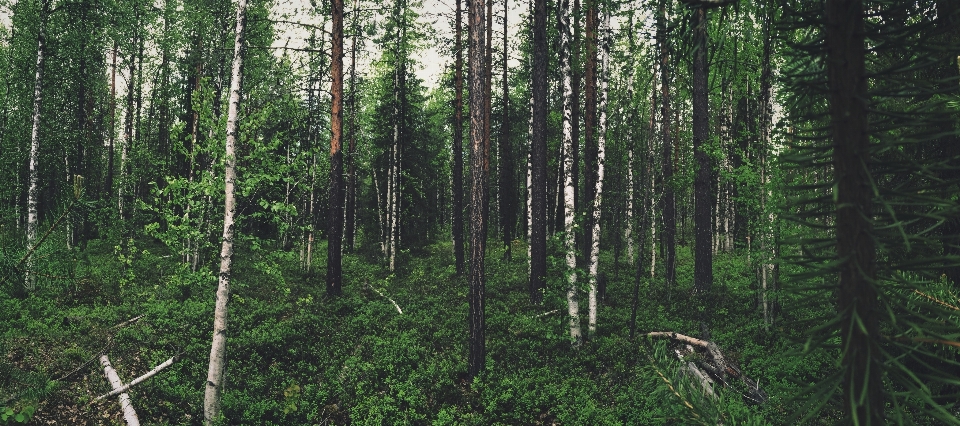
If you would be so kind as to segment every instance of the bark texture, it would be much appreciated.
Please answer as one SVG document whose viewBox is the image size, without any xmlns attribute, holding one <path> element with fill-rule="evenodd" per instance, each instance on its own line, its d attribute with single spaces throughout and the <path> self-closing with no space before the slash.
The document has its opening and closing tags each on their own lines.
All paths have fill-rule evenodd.
<svg viewBox="0 0 960 426">
<path fill-rule="evenodd" d="M 569 0 L 562 0 L 558 11 L 560 31 L 560 60 L 563 100 L 562 149 L 563 168 L 561 173 L 563 181 L 563 202 L 564 246 L 568 284 L 567 296 L 570 336 L 574 346 L 578 346 L 582 340 L 582 334 L 579 316 L 579 291 L 577 283 L 576 262 L 575 231 L 574 189 L 576 184 L 573 174 L 572 109 L 573 97 L 572 91 L 570 57 L 570 23 Z"/>
<path fill-rule="evenodd" d="M 463 191 L 463 73 L 462 12 L 461 7 L 463 0 L 454 0 L 456 4 L 455 29 L 455 51 L 456 56 L 455 83 L 455 105 L 453 129 L 453 197 L 452 227 L 455 261 L 457 274 L 462 274 L 465 268 L 464 253 L 464 231 L 463 216 L 464 212 Z"/>
<path fill-rule="evenodd" d="M 472 156 L 471 169 L 471 267 L 469 291 L 469 341 L 468 376 L 473 379 L 485 368 L 485 311 L 484 301 L 485 279 L 485 226 L 484 198 L 489 164 L 485 157 L 488 141 L 485 141 L 484 78 L 485 69 L 484 58 L 484 0 L 468 0 L 470 16 L 469 33 L 470 53 L 469 57 L 470 79 L 470 139 Z"/>
<path fill-rule="evenodd" d="M 341 295 L 342 269 L 342 244 L 344 215 L 343 206 L 343 156 L 341 147 L 343 138 L 343 27 L 344 4 L 343 0 L 332 0 L 332 59 L 331 66 L 332 82 L 331 86 L 332 102 L 331 114 L 330 171 L 329 191 L 327 264 L 326 279 L 326 292 L 330 295 Z"/>
<path fill-rule="evenodd" d="M 236 166 L 236 149 L 243 56 L 243 37 L 247 0 L 240 0 L 236 16 L 235 41 L 227 117 L 225 152 L 224 160 L 225 166 L 225 184 L 224 219 L 220 260 L 219 281 L 216 296 L 213 334 L 204 399 L 204 423 L 209 426 L 214 424 L 220 416 L 220 401 L 223 390 L 223 377 L 226 354 L 226 340 L 232 257 L 234 249 L 234 232 L 236 207 L 235 188 L 237 179 Z"/>
<path fill-rule="evenodd" d="M 693 62 L 693 124 L 694 136 L 693 140 L 695 161 L 698 166 L 694 184 L 695 200 L 694 214 L 695 248 L 694 293 L 700 295 L 701 315 L 701 330 L 705 339 L 709 339 L 709 310 L 710 302 L 707 298 L 713 282 L 712 261 L 712 241 L 711 212 L 712 208 L 711 183 L 711 163 L 706 151 L 709 122 L 707 83 L 708 74 L 707 55 L 707 31 L 706 8 L 701 6 L 693 10 L 694 55 Z"/>
<path fill-rule="evenodd" d="M 546 72 L 548 51 L 546 34 L 547 6 L 546 0 L 534 0 L 535 7 L 534 14 L 533 37 L 534 45 L 533 60 L 532 93 L 533 101 L 531 155 L 531 215 L 530 219 L 531 235 L 531 252 L 530 291 L 531 303 L 541 304 L 543 290 L 545 286 L 546 261 L 547 187 L 546 161 L 547 149 L 546 143 L 547 121 L 547 76 Z"/>
<path fill-rule="evenodd" d="M 661 132 L 662 154 L 662 204 L 662 232 L 665 269 L 664 276 L 666 289 L 672 289 L 675 279 L 675 238 L 676 234 L 675 203 L 672 178 L 673 174 L 672 142 L 670 124 L 671 107 L 669 86 L 670 82 L 670 53 L 669 34 L 666 21 L 666 0 L 660 0 L 657 27 L 657 40 L 660 45 L 661 95 Z"/>
<path fill-rule="evenodd" d="M 45 36 L 46 18 L 49 7 L 49 0 L 43 0 L 41 7 L 41 24 L 38 34 L 38 42 L 32 116 L 31 142 L 28 163 L 28 183 L 26 241 L 28 250 L 33 250 L 36 243 L 38 220 L 37 198 L 39 189 L 38 174 L 40 107 L 42 99 L 42 85 L 45 55 Z M 25 267 L 24 286 L 26 290 L 31 291 L 35 289 L 34 263 L 32 257 L 27 257 Z"/>
<path fill-rule="evenodd" d="M 867 81 L 865 69 L 865 40 L 863 3 L 859 0 L 831 0 L 826 2 L 826 31 L 827 65 L 835 182 L 837 255 L 840 262 L 838 304 L 837 309 L 840 315 L 842 357 L 840 369 L 843 373 L 841 389 L 848 418 L 858 419 L 861 424 L 884 425 L 881 356 L 879 345 L 879 308 L 877 291 L 872 283 L 875 279 L 876 255 L 871 221 L 872 207 L 869 166 L 871 162 L 867 114 Z"/>
</svg>

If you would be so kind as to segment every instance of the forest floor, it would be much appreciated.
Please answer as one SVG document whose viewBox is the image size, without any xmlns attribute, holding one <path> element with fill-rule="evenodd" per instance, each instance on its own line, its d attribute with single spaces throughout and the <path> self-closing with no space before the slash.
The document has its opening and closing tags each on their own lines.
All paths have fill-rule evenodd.
<svg viewBox="0 0 960 426">
<path fill-rule="evenodd" d="M 809 382 L 826 367 L 826 360 L 782 356 L 797 347 L 778 324 L 769 331 L 763 325 L 753 268 L 737 253 L 716 256 L 713 341 L 770 395 L 766 404 L 749 405 L 734 391 L 720 391 L 718 400 L 706 400 L 679 373 L 680 362 L 668 355 L 663 342 L 628 338 L 635 271 L 623 260 L 615 267 L 611 253 L 604 253 L 600 263 L 609 281 L 596 332 L 577 350 L 570 345 L 560 256 L 553 256 L 544 305 L 531 306 L 527 293 L 525 246 L 513 247 L 513 261 L 503 261 L 503 249 L 491 241 L 486 290 L 486 371 L 472 383 L 465 379 L 467 344 L 467 283 L 453 272 L 451 244 L 441 242 L 414 253 L 404 252 L 394 274 L 377 264 L 374 252 L 345 255 L 343 297 L 326 297 L 322 269 L 309 275 L 299 271 L 299 254 L 259 248 L 238 251 L 234 259 L 223 414 L 230 424 L 621 424 L 666 424 L 689 423 L 757 424 L 780 423 L 794 407 L 786 398 L 797 390 L 794 381 Z M 29 295 L 0 293 L 0 398 L 17 397 L 1 405 L 36 407 L 33 424 L 122 424 L 118 400 L 90 401 L 111 389 L 97 358 L 106 353 L 123 381 L 129 381 L 175 355 L 174 364 L 128 392 L 142 422 L 149 424 L 195 424 L 201 421 L 204 384 L 207 370 L 216 278 L 212 271 L 191 272 L 157 243 L 128 241 L 123 247 L 93 240 L 71 260 L 73 279 L 39 287 Z M 696 307 L 690 302 L 693 264 L 688 248 L 678 247 L 678 285 L 670 292 L 646 279 L 641 283 L 637 325 L 638 332 L 669 331 L 698 336 Z"/>
</svg>

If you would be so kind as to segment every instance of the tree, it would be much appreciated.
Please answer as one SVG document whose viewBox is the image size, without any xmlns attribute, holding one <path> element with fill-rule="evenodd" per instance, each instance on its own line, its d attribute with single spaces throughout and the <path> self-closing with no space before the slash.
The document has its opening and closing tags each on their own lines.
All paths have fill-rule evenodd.
<svg viewBox="0 0 960 426">
<path fill-rule="evenodd" d="M 546 231 L 547 209 L 546 199 L 547 183 L 546 139 L 548 106 L 547 101 L 547 69 L 546 0 L 534 0 L 533 33 L 532 101 L 532 135 L 530 153 L 531 173 L 531 201 L 530 228 L 531 240 L 529 288 L 531 303 L 540 305 L 545 284 L 546 272 Z"/>
<path fill-rule="evenodd" d="M 869 169 L 871 161 L 867 114 L 867 78 L 865 68 L 866 51 L 863 3 L 859 0 L 831 0 L 826 3 L 826 38 L 831 130 L 834 147 L 833 162 L 836 183 L 836 228 L 837 256 L 841 263 L 837 311 L 841 313 L 845 330 L 841 335 L 844 351 L 840 367 L 843 372 L 842 387 L 847 412 L 856 423 L 859 418 L 866 424 L 883 424 L 885 420 L 883 412 L 882 373 L 879 339 L 879 301 L 874 287 L 876 254 L 870 217 L 872 209 L 872 195 Z"/>
<path fill-rule="evenodd" d="M 236 167 L 238 120 L 243 59 L 243 38 L 247 0 L 240 0 L 236 14 L 235 41 L 227 119 L 225 154 L 225 185 L 224 222 L 220 260 L 219 281 L 216 296 L 213 337 L 204 399 L 204 423 L 211 426 L 218 420 L 220 413 L 220 402 L 223 383 L 223 374 L 225 366 L 227 319 L 230 290 L 231 265 L 234 248 L 235 219 L 236 207 L 235 189 L 237 181 Z"/>
<path fill-rule="evenodd" d="M 599 93 L 599 116 L 597 136 L 597 172 L 593 196 L 592 217 L 591 241 L 589 257 L 589 310 L 588 331 L 592 335 L 596 332 L 598 303 L 598 273 L 601 231 L 601 212 L 604 178 L 605 144 L 607 125 L 607 76 L 609 65 L 610 40 L 608 35 L 610 18 L 609 8 L 605 7 L 603 11 L 603 19 L 598 26 L 601 41 L 600 66 L 599 78 L 600 82 Z"/>
<path fill-rule="evenodd" d="M 329 190 L 328 245 L 326 278 L 327 294 L 336 295 L 341 294 L 342 268 L 342 262 L 343 208 L 343 157 L 341 146 L 343 135 L 343 23 L 344 5 L 343 0 L 332 0 L 332 82 L 331 86 L 332 100 L 331 125 L 331 160 Z"/>
<path fill-rule="evenodd" d="M 484 106 L 484 45 L 483 41 L 484 19 L 484 0 L 469 0 L 469 37 L 470 49 L 469 57 L 470 83 L 469 98 L 471 158 L 471 242 L 469 298 L 469 339 L 468 376 L 474 379 L 485 367 L 485 300 L 484 296 L 485 284 L 485 232 L 484 197 L 486 192 L 488 164 L 486 158 L 488 151 L 485 145 Z"/>
<path fill-rule="evenodd" d="M 462 17 L 461 7 L 463 0 L 455 0 L 456 4 L 455 21 L 455 53 L 456 57 L 455 74 L 455 95 L 453 133 L 453 195 L 452 227 L 455 261 L 457 274 L 462 274 L 465 268 L 464 263 L 463 184 L 463 93 L 463 74 Z"/>
<path fill-rule="evenodd" d="M 567 284 L 567 299 L 569 320 L 570 336 L 574 346 L 579 346 L 582 340 L 582 335 L 579 316 L 579 290 L 577 286 L 575 232 L 574 188 L 576 184 L 573 173 L 572 110 L 572 94 L 570 56 L 570 23 L 569 0 L 562 0 L 558 9 L 558 20 L 560 32 L 560 67 L 563 91 L 563 131 L 562 156 L 563 202 L 564 232 L 563 236 L 566 266 Z"/>
<path fill-rule="evenodd" d="M 661 184 L 663 188 L 662 203 L 662 228 L 663 248 L 665 252 L 665 285 L 669 292 L 675 283 L 675 275 L 676 263 L 675 258 L 676 214 L 674 194 L 672 146 L 670 117 L 671 113 L 670 80 L 670 36 L 666 18 L 666 7 L 668 0 L 660 0 L 658 7 L 657 26 L 657 41 L 660 50 L 661 106 L 662 178 Z"/>
<path fill-rule="evenodd" d="M 36 243 L 38 219 L 37 203 L 38 179 L 39 135 L 40 119 L 40 109 L 42 98 L 42 89 L 44 62 L 46 20 L 51 0 L 45 0 L 41 3 L 40 18 L 41 23 L 38 32 L 36 68 L 33 99 L 31 140 L 28 167 L 29 172 L 28 181 L 27 212 L 27 221 L 26 232 L 27 250 L 33 250 Z M 33 267 L 33 262 L 28 252 L 24 285 L 27 290 L 33 290 L 35 285 L 35 278 L 32 273 Z"/>
</svg>

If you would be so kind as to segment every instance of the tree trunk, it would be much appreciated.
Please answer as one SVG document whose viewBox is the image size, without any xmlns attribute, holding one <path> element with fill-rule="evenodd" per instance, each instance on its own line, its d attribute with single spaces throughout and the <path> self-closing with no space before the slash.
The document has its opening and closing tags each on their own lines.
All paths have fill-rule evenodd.
<svg viewBox="0 0 960 426">
<path fill-rule="evenodd" d="M 42 85 L 44 70 L 47 14 L 49 9 L 49 0 L 44 0 L 41 5 L 40 17 L 41 23 L 38 32 L 38 42 L 34 91 L 32 110 L 32 123 L 30 153 L 28 163 L 28 185 L 26 241 L 27 250 L 33 250 L 36 242 L 38 223 L 38 210 L 37 205 L 38 189 L 38 173 L 40 110 L 42 98 Z M 35 289 L 34 263 L 32 256 L 28 256 L 25 265 L 25 278 L 24 285 L 27 292 Z"/>
<path fill-rule="evenodd" d="M 351 251 L 355 250 L 356 224 L 356 192 L 357 176 L 356 167 L 357 163 L 356 154 L 356 138 L 357 128 L 356 119 L 357 115 L 356 100 L 357 95 L 356 86 L 356 63 L 357 41 L 359 31 L 358 19 L 359 13 L 358 0 L 354 0 L 351 50 L 350 85 L 350 114 L 348 160 L 348 182 L 347 180 L 345 231 L 347 249 Z"/>
<path fill-rule="evenodd" d="M 585 56 L 584 77 L 584 154 L 583 189 L 581 207 L 584 219 L 581 253 L 586 254 L 590 252 L 592 244 L 593 215 L 592 211 L 594 203 L 596 189 L 598 157 L 597 136 L 597 46 L 598 42 L 597 31 L 597 0 L 585 0 L 586 5 L 584 52 Z M 590 257 L 584 256 L 582 263 Z"/>
<path fill-rule="evenodd" d="M 669 90 L 670 78 L 670 54 L 669 33 L 666 21 L 666 0 L 660 0 L 657 24 L 657 40 L 660 46 L 661 94 L 661 130 L 662 152 L 662 201 L 663 205 L 662 214 L 662 233 L 665 262 L 665 287 L 668 292 L 672 291 L 675 279 L 675 239 L 676 235 L 675 204 L 673 185 L 673 163 L 671 154 L 672 144 L 670 128 L 670 94 Z"/>
<path fill-rule="evenodd" d="M 485 232 L 484 198 L 488 167 L 485 157 L 488 142 L 484 140 L 485 133 L 484 110 L 484 72 L 486 68 L 484 62 L 483 40 L 484 20 L 484 0 L 469 0 L 469 34 L 470 52 L 469 56 L 470 82 L 469 98 L 470 128 L 471 156 L 471 242 L 469 300 L 469 340 L 468 375 L 472 380 L 483 371 L 485 364 L 485 308 L 484 304 L 485 276 Z"/>
<path fill-rule="evenodd" d="M 876 257 L 872 225 L 872 194 L 869 167 L 871 160 L 867 118 L 868 98 L 865 65 L 865 39 L 863 3 L 859 0 L 829 0 L 826 4 L 826 28 L 825 37 L 832 137 L 834 174 L 835 178 L 837 255 L 840 272 L 837 310 L 840 316 L 842 358 L 840 366 L 844 407 L 848 417 L 857 418 L 865 424 L 884 424 L 881 353 L 879 346 L 879 307 L 877 291 L 873 283 L 875 279 Z"/>
<path fill-rule="evenodd" d="M 706 53 L 707 43 L 707 31 L 706 8 L 702 5 L 693 11 L 694 16 L 692 26 L 694 34 L 693 69 L 693 106 L 694 154 L 697 165 L 697 171 L 694 184 L 695 196 L 695 254 L 694 293 L 700 296 L 701 313 L 700 324 L 703 339 L 710 339 L 709 329 L 710 305 L 712 301 L 708 299 L 713 280 L 711 236 L 711 220 L 710 216 L 712 200 L 710 192 L 711 164 L 704 146 L 707 142 L 709 121 L 707 83 L 708 74 Z"/>
<path fill-rule="evenodd" d="M 204 399 L 204 423 L 209 426 L 218 421 L 220 414 L 220 401 L 223 390 L 223 375 L 225 364 L 228 305 L 230 294 L 230 286 L 231 264 L 233 252 L 235 216 L 236 209 L 235 188 L 237 179 L 236 168 L 236 150 L 243 55 L 243 37 L 247 0 L 240 0 L 236 17 L 235 42 L 227 120 L 225 154 L 224 158 L 225 168 L 225 201 L 224 220 L 220 260 L 219 281 L 216 296 L 213 338 L 211 348 L 208 374 Z"/>
<path fill-rule="evenodd" d="M 341 295 L 342 269 L 342 243 L 344 214 L 343 209 L 343 157 L 341 148 L 343 136 L 343 25 L 344 4 L 343 0 L 332 0 L 332 59 L 331 68 L 332 80 L 331 91 L 332 95 L 331 104 L 331 133 L 330 152 L 331 160 L 329 189 L 327 266 L 326 277 L 326 290 L 328 295 Z"/>
<path fill-rule="evenodd" d="M 596 331 L 598 305 L 597 300 L 597 290 L 599 254 L 600 249 L 602 192 L 604 176 L 605 138 L 607 119 L 606 109 L 607 105 L 607 80 L 606 76 L 609 64 L 609 49 L 610 41 L 606 32 L 609 25 L 609 15 L 605 8 L 604 19 L 597 27 L 602 46 L 601 59 L 601 67 L 598 78 L 600 82 L 599 95 L 599 118 L 597 132 L 597 172 L 594 191 L 592 210 L 592 232 L 589 265 L 589 316 L 588 329 L 589 335 L 593 336 Z"/>
<path fill-rule="evenodd" d="M 559 7 L 560 45 L 560 63 L 563 88 L 563 166 L 564 244 L 568 281 L 567 296 L 570 334 L 574 347 L 579 346 L 582 339 L 579 315 L 579 300 L 576 269 L 576 256 L 574 218 L 575 214 L 573 197 L 575 184 L 573 180 L 572 113 L 572 95 L 569 36 L 571 26 L 570 21 L 569 0 L 562 0 Z"/>
<path fill-rule="evenodd" d="M 499 151 L 499 188 L 498 192 L 499 198 L 500 225 L 502 230 L 502 241 L 505 247 L 505 258 L 509 260 L 512 256 L 511 247 L 511 242 L 516 221 L 515 204 L 516 199 L 513 180 L 514 172 L 514 161 L 510 145 L 509 100 L 509 89 L 507 61 L 508 57 L 508 0 L 504 0 L 503 41 L 502 61 L 503 65 L 502 74 L 502 119 L 500 131 L 498 153 Z"/>
<path fill-rule="evenodd" d="M 536 304 L 542 303 L 543 290 L 545 286 L 546 270 L 547 178 L 547 146 L 546 142 L 548 102 L 547 95 L 547 58 L 548 52 L 546 28 L 547 16 L 547 0 L 534 0 L 534 14 L 533 37 L 534 46 L 532 74 L 532 129 L 531 152 L 531 182 L 530 188 L 531 203 L 530 225 L 531 231 L 531 270 L 529 279 L 531 303 Z"/>
<path fill-rule="evenodd" d="M 463 111 L 463 71 L 462 18 L 462 12 L 461 7 L 463 0 L 454 0 L 456 4 L 455 29 L 455 52 L 456 56 L 455 83 L 455 107 L 453 128 L 454 132 L 453 147 L 453 215 L 452 228 L 456 271 L 458 275 L 463 274 L 465 267 L 464 255 L 463 192 Z"/>
</svg>

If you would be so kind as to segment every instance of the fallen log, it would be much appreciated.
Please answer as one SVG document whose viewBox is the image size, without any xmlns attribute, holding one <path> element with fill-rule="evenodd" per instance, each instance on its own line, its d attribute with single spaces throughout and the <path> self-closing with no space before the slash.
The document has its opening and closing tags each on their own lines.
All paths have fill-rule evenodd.
<svg viewBox="0 0 960 426">
<path fill-rule="evenodd" d="M 123 416 L 128 426 L 139 426 L 139 420 L 127 393 L 121 393 L 119 397 L 119 401 L 123 412 Z M 105 354 L 100 357 L 100 362 L 104 369 L 105 376 L 110 383 L 114 390 L 120 389 L 123 385 L 118 375 L 110 363 L 109 358 Z"/>
<path fill-rule="evenodd" d="M 133 380 L 127 384 L 113 390 L 94 399 L 93 402 L 95 402 L 125 392 L 134 386 L 148 379 L 173 363 L 175 357 L 172 357 L 167 360 L 150 371 Z"/>
<path fill-rule="evenodd" d="M 402 315 L 403 313 L 399 305 L 392 299 L 386 296 L 381 292 L 372 286 L 369 282 L 370 281 L 365 281 L 365 284 L 372 290 L 382 297 L 386 299 L 392 303 L 395 307 L 398 312 L 398 313 Z"/>
<path fill-rule="evenodd" d="M 761 404 L 767 400 L 767 395 L 759 388 L 759 384 L 743 374 L 737 365 L 727 360 L 720 349 L 714 342 L 695 338 L 674 332 L 648 332 L 647 336 L 653 338 L 668 338 L 675 342 L 684 344 L 687 348 L 675 347 L 674 351 L 679 359 L 685 363 L 684 370 L 694 377 L 704 389 L 706 395 L 715 396 L 712 386 L 715 381 L 739 393 L 746 401 L 757 404 Z M 703 356 L 698 359 L 691 361 L 686 358 L 694 352 Z M 730 381 L 741 381 L 745 389 L 732 385 Z"/>
</svg>

